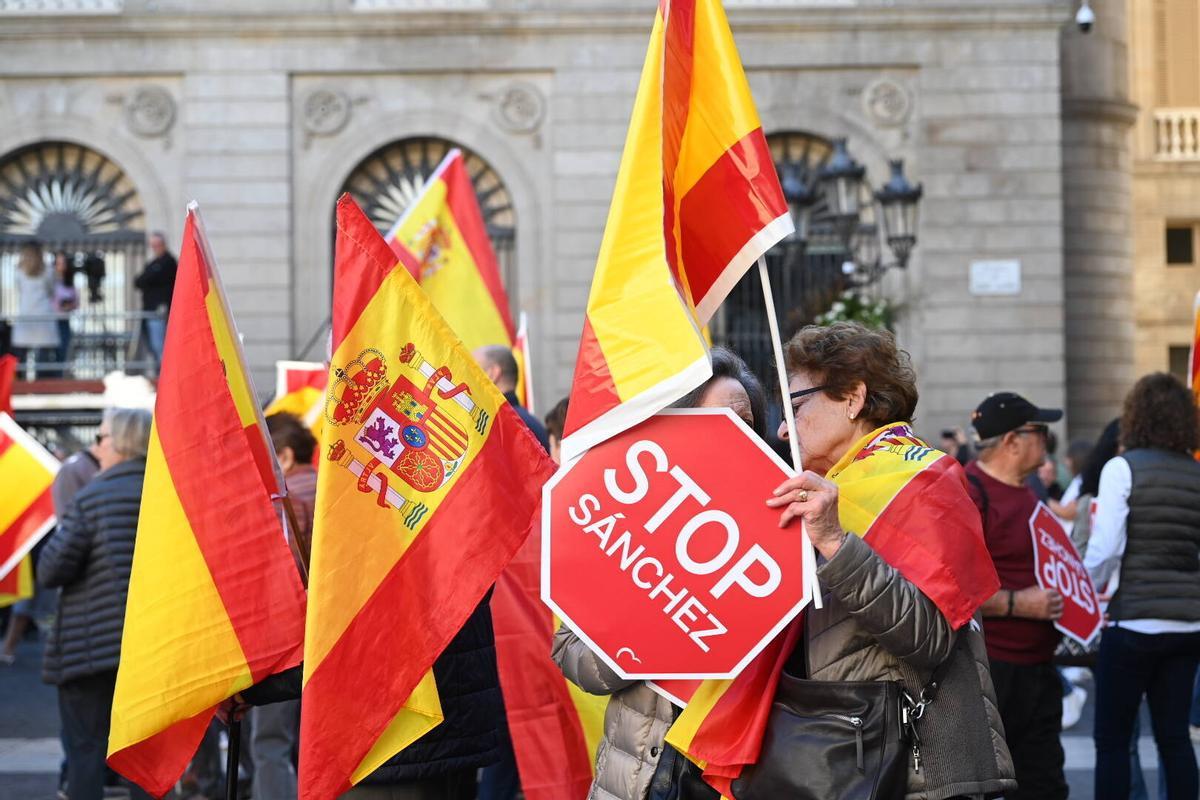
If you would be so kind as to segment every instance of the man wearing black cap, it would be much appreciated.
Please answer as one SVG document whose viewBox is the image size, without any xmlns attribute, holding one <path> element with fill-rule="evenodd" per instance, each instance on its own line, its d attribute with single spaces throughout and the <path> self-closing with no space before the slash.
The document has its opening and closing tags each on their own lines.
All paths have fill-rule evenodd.
<svg viewBox="0 0 1200 800">
<path fill-rule="evenodd" d="M 1068 796 L 1061 742 L 1062 686 L 1051 660 L 1061 636 L 1052 624 L 1062 613 L 1061 595 L 1038 587 L 1029 522 L 1039 500 L 1026 481 L 1046 459 L 1047 424 L 1063 418 L 1061 409 L 1040 409 L 1016 393 L 1002 392 L 987 397 L 972 414 L 972 423 L 980 440 L 978 460 L 966 466 L 971 495 L 982 514 L 986 543 L 1003 587 L 983 605 L 985 639 L 999 707 L 1020 790 L 1006 797 L 1024 800 L 1059 800 Z"/>
</svg>

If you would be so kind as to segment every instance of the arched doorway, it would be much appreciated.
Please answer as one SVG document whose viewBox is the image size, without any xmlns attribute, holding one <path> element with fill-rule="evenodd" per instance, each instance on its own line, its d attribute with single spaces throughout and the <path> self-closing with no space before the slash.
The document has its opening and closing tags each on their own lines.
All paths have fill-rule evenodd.
<svg viewBox="0 0 1200 800">
<path fill-rule="evenodd" d="M 450 150 L 456 148 L 462 150 L 467 170 L 471 177 L 486 227 L 498 260 L 503 281 L 510 297 L 517 297 L 516 228 L 515 212 L 510 194 L 504 182 L 487 161 L 468 148 L 445 139 L 433 137 L 416 137 L 392 142 L 376 150 L 357 165 L 343 184 L 341 192 L 349 192 L 382 234 L 386 234 L 419 194 L 426 180 Z"/>
<path fill-rule="evenodd" d="M 81 304 L 69 320 L 73 334 L 66 355 L 66 369 L 60 374 L 73 379 L 98 380 L 111 371 L 137 367 L 134 358 L 140 321 L 126 316 L 139 307 L 132 281 L 145 260 L 146 234 L 142 202 L 134 183 L 120 166 L 93 148 L 73 142 L 51 140 L 34 143 L 0 155 L 0 318 L 12 318 L 17 312 L 16 272 L 21 246 L 34 242 L 42 244 L 48 268 L 56 251 L 63 250 L 79 271 L 74 280 Z M 45 442 L 67 453 L 88 441 L 99 418 L 99 398 L 80 404 L 51 403 L 44 408 L 27 408 L 18 411 L 18 421 Z M 78 392 L 99 391 L 80 387 Z"/>
<path fill-rule="evenodd" d="M 20 245 L 33 241 L 40 242 L 48 252 L 66 250 L 81 268 L 87 256 L 99 257 L 104 263 L 104 276 L 91 291 L 82 291 L 82 310 L 93 313 L 120 314 L 134 307 L 132 279 L 144 260 L 145 246 L 144 212 L 136 188 L 122 169 L 102 154 L 76 143 L 52 141 L 25 146 L 0 158 L 0 286 L 7 290 L 13 286 L 13 274 Z M 12 291 L 5 291 L 0 299 L 0 313 L 15 313 L 16 299 Z"/>
</svg>

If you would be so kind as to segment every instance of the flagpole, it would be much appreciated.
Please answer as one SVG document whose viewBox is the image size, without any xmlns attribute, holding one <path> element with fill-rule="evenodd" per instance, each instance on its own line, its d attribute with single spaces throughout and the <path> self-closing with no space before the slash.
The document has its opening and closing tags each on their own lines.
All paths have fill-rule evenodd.
<svg viewBox="0 0 1200 800">
<path fill-rule="evenodd" d="M 788 441 L 793 468 L 797 474 L 803 473 L 803 469 L 795 423 L 794 411 L 792 406 L 779 326 L 776 314 L 774 297 L 764 256 L 760 256 L 757 261 L 760 281 L 762 287 L 782 404 L 782 408 L 788 436 Z M 811 597 L 815 608 L 822 608 L 821 596 L 817 586 L 815 555 L 802 519 L 801 528 L 805 544 L 803 559 L 803 568 L 806 589 L 811 588 Z"/>
<path fill-rule="evenodd" d="M 309 562 L 311 551 L 311 542 L 301 542 L 299 538 L 299 524 L 289 495 L 285 493 L 280 495 L 273 495 L 272 500 L 280 502 L 282 508 L 286 539 L 299 568 L 301 580 L 307 590 L 308 584 Z"/>
<path fill-rule="evenodd" d="M 226 765 L 226 800 L 238 800 L 238 777 L 241 731 L 241 721 L 234 711 L 231 711 L 227 725 L 228 729 L 228 743 Z"/>
</svg>

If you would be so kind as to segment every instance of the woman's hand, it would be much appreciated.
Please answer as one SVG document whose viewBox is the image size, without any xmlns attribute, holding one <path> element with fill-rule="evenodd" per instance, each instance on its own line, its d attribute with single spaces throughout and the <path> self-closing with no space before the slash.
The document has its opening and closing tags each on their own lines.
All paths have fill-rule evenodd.
<svg viewBox="0 0 1200 800">
<path fill-rule="evenodd" d="M 831 558 L 837 551 L 846 535 L 840 524 L 838 512 L 838 487 L 813 471 L 806 471 L 800 475 L 787 480 L 774 490 L 773 496 L 766 501 L 768 507 L 783 508 L 779 523 L 780 527 L 785 527 L 797 517 L 802 519 L 809 537 L 816 549 L 827 559 Z"/>
</svg>

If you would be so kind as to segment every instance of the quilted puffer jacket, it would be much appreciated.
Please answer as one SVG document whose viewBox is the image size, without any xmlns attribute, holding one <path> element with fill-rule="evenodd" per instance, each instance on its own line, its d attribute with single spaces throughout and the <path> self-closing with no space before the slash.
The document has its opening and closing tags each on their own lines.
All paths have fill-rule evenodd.
<svg viewBox="0 0 1200 800">
<path fill-rule="evenodd" d="M 673 705 L 653 690 L 643 681 L 622 679 L 591 651 L 583 641 L 564 626 L 556 632 L 551 655 L 568 680 L 589 693 L 612 696 L 605 711 L 604 736 L 597 750 L 594 781 L 587 800 L 642 800 L 648 796 L 649 788 L 662 753 L 666 733 L 675 718 Z"/>
<path fill-rule="evenodd" d="M 956 796 L 996 796 L 1016 789 L 1014 770 L 997 706 L 978 616 L 956 633 L 931 600 L 887 563 L 859 537 L 850 534 L 833 557 L 817 569 L 824 608 L 806 610 L 805 650 L 808 678 L 835 681 L 900 680 L 915 698 L 938 666 L 949 658 L 938 692 L 916 725 L 921 741 L 921 767 L 918 772 L 909 761 L 907 800 L 940 800 Z"/>
<path fill-rule="evenodd" d="M 37 579 L 45 587 L 62 589 L 58 617 L 47 641 L 43 667 L 43 681 L 57 684 L 117 669 L 146 461 L 139 459 L 119 463 L 102 472 L 76 494 L 56 530 L 49 536 L 38 560 Z"/>
</svg>

